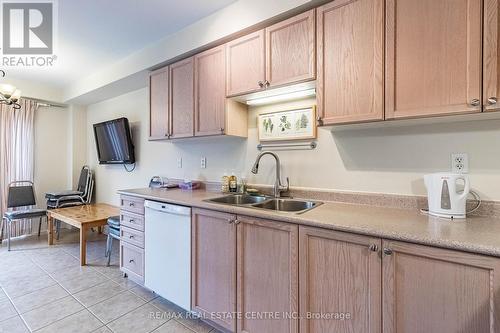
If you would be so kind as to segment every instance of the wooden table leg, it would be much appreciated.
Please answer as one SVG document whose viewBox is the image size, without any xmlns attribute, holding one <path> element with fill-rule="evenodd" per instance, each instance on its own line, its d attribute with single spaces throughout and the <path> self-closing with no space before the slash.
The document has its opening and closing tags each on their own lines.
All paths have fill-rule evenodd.
<svg viewBox="0 0 500 333">
<path fill-rule="evenodd" d="M 86 227 L 82 225 L 82 226 L 80 229 L 80 262 L 81 266 L 85 266 L 86 264 L 86 247 L 87 233 L 87 229 Z"/>
<path fill-rule="evenodd" d="M 53 231 L 54 225 L 54 219 L 50 216 L 48 216 L 47 221 L 48 222 L 47 225 L 48 241 L 48 245 L 53 245 L 54 243 L 54 229 Z"/>
</svg>

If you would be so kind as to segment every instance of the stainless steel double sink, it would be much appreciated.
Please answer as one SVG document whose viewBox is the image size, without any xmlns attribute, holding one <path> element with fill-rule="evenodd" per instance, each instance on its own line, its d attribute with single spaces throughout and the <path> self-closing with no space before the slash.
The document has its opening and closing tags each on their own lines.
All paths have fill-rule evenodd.
<svg viewBox="0 0 500 333">
<path fill-rule="evenodd" d="M 303 213 L 322 204 L 322 202 L 285 198 L 275 198 L 267 196 L 258 196 L 242 194 L 236 194 L 232 195 L 227 195 L 220 197 L 204 200 L 208 202 L 229 205 L 248 207 L 260 209 L 271 210 L 280 212 Z"/>
</svg>

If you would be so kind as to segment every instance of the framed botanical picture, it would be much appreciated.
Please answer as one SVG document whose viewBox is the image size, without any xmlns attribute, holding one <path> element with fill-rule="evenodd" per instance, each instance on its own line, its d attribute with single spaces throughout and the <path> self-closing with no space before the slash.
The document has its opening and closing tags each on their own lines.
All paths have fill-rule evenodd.
<svg viewBox="0 0 500 333">
<path fill-rule="evenodd" d="M 265 141 L 296 140 L 316 138 L 316 106 L 311 106 L 311 107 L 268 113 L 258 115 L 258 125 L 259 141 Z"/>
</svg>

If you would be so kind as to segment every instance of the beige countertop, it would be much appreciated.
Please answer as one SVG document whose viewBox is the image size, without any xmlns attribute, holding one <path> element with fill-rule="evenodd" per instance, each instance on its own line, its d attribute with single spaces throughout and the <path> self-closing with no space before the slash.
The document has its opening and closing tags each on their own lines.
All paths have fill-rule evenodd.
<svg viewBox="0 0 500 333">
<path fill-rule="evenodd" d="M 328 202 L 302 214 L 276 212 L 267 210 L 211 203 L 203 200 L 223 196 L 221 193 L 208 192 L 203 190 L 185 191 L 178 189 L 145 189 L 122 190 L 118 193 L 174 204 L 209 209 L 231 213 L 275 220 L 367 235 L 388 239 L 404 241 L 495 256 L 500 257 L 500 219 L 488 217 L 472 217 L 462 220 L 449 220 L 429 216 L 416 210 L 400 209 L 351 204 L 332 202 Z"/>
</svg>

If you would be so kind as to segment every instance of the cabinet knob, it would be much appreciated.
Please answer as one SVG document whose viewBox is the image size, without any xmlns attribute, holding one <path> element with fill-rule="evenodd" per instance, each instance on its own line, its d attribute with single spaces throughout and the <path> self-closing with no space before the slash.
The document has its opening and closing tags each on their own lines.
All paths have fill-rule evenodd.
<svg viewBox="0 0 500 333">
<path fill-rule="evenodd" d="M 480 102 L 481 103 L 479 99 L 473 99 L 470 101 L 470 105 L 476 107 L 476 106 L 480 106 Z"/>
<path fill-rule="evenodd" d="M 497 97 L 489 97 L 487 100 L 488 104 L 491 105 L 495 105 L 497 102 Z"/>
<path fill-rule="evenodd" d="M 235 219 L 234 222 L 235 225 L 237 225 L 241 222 L 237 219 Z"/>
<path fill-rule="evenodd" d="M 233 219 L 229 219 L 228 222 L 229 224 L 233 224 L 234 222 L 234 220 Z"/>
<path fill-rule="evenodd" d="M 131 207 L 135 206 L 136 205 L 132 202 L 130 202 L 129 205 Z"/>
<path fill-rule="evenodd" d="M 378 250 L 378 245 L 374 244 L 372 244 L 369 246 L 369 250 L 373 252 L 377 252 Z"/>
<path fill-rule="evenodd" d="M 269 87 L 270 86 L 270 82 L 267 80 L 266 79 L 264 83 L 265 87 Z"/>
<path fill-rule="evenodd" d="M 169 137 L 169 133 L 165 133 L 164 135 L 165 137 Z"/>
<path fill-rule="evenodd" d="M 393 254 L 393 251 L 389 248 L 384 248 L 383 251 L 384 254 L 388 256 L 389 256 Z"/>
<path fill-rule="evenodd" d="M 135 262 L 132 258 L 131 260 L 130 258 L 129 263 L 134 263 Z"/>
<path fill-rule="evenodd" d="M 132 239 L 135 237 L 132 235 L 130 235 L 129 238 Z"/>
<path fill-rule="evenodd" d="M 220 129 L 221 134 L 222 133 L 224 133 L 224 129 L 222 126 Z"/>
<path fill-rule="evenodd" d="M 258 83 L 259 87 L 263 88 L 264 86 L 264 82 L 263 81 L 259 81 Z"/>
<path fill-rule="evenodd" d="M 134 221 L 135 220 L 131 219 L 130 218 L 129 223 L 134 223 Z"/>
</svg>

